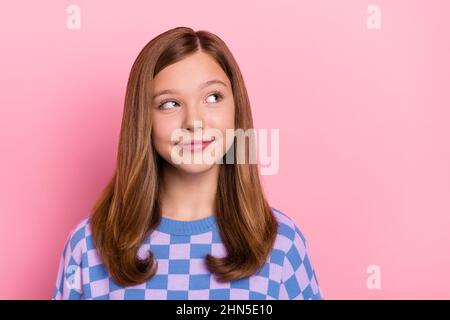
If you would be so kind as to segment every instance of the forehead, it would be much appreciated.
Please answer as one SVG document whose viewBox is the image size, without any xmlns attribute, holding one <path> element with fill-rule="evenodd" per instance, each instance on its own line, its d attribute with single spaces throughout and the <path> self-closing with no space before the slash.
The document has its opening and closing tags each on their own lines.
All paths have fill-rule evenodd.
<svg viewBox="0 0 450 320">
<path fill-rule="evenodd" d="M 160 90 L 171 89 L 181 91 L 197 90 L 199 85 L 213 79 L 221 80 L 227 84 L 230 84 L 228 77 L 217 62 L 208 54 L 201 52 L 197 52 L 175 63 L 168 66 L 159 72 L 153 80 L 153 93 Z"/>
</svg>

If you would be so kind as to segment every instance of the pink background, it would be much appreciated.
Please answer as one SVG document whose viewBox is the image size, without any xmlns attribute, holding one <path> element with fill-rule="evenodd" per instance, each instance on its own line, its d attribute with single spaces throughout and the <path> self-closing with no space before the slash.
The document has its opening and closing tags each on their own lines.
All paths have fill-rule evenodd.
<svg viewBox="0 0 450 320">
<path fill-rule="evenodd" d="M 132 2 L 88 1 L 4 2 L 1 7 L 0 114 L 0 211 L 2 216 L 0 228 L 0 299 L 49 299 L 53 291 L 59 258 L 68 233 L 86 215 L 114 170 L 126 82 L 132 63 L 143 46 L 156 35 L 177 25 L 216 32 L 229 46 L 241 66 L 252 103 L 256 128 L 279 128 L 281 141 L 279 174 L 262 178 L 271 204 L 295 219 L 308 239 L 320 285 L 327 299 L 450 298 L 450 72 L 450 1 L 378 0 L 374 1 L 228 1 L 221 3 L 197 1 L 136 1 Z M 81 30 L 66 29 L 66 7 L 73 3 L 81 7 Z M 381 30 L 368 30 L 366 9 L 371 3 L 381 7 Z M 381 269 L 381 290 L 368 290 L 366 267 L 377 264 Z"/>
</svg>

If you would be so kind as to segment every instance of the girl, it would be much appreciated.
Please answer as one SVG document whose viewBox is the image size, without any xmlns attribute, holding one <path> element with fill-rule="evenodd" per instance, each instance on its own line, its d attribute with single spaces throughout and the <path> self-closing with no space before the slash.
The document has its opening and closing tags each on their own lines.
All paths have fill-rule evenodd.
<svg viewBox="0 0 450 320">
<path fill-rule="evenodd" d="M 237 152 L 236 137 L 226 133 L 235 129 L 252 130 L 253 124 L 249 100 L 239 67 L 227 46 L 218 36 L 206 31 L 194 31 L 190 28 L 178 27 L 160 34 L 143 48 L 132 67 L 127 86 L 118 152 L 116 171 L 92 210 L 92 215 L 79 223 L 69 236 L 62 254 L 53 299 L 323 299 L 304 236 L 293 220 L 283 213 L 269 206 L 262 189 L 257 164 L 247 161 L 253 151 L 251 145 L 244 150 L 244 163 L 230 163 L 224 159 Z M 203 161 L 189 161 L 194 154 Z M 207 154 L 216 161 L 204 161 Z"/>
</svg>

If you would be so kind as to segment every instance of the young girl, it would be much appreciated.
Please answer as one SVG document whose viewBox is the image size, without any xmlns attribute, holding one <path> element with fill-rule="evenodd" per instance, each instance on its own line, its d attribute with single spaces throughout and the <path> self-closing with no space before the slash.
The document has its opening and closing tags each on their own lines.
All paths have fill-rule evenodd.
<svg viewBox="0 0 450 320">
<path fill-rule="evenodd" d="M 84 219 L 69 235 L 61 258 L 53 299 L 323 299 L 305 239 L 295 222 L 285 214 L 269 206 L 262 189 L 257 164 L 247 161 L 253 148 L 245 147 L 243 163 L 229 162 L 224 159 L 237 152 L 236 136 L 230 136 L 227 131 L 237 129 L 252 130 L 253 124 L 249 100 L 239 67 L 226 45 L 218 36 L 206 31 L 194 31 L 190 28 L 178 27 L 160 34 L 143 48 L 132 67 L 127 86 L 116 168 L 114 175 L 95 205 L 91 216 Z M 192 155 L 203 156 L 210 155 L 215 161 L 188 161 Z"/>
</svg>

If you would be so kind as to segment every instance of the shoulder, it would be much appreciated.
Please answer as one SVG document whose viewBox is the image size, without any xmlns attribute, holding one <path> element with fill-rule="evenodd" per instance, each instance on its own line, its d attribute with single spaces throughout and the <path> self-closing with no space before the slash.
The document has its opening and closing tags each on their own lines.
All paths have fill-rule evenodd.
<svg viewBox="0 0 450 320">
<path fill-rule="evenodd" d="M 80 299 L 82 292 L 82 269 L 87 257 L 88 240 L 90 237 L 90 217 L 87 217 L 78 222 L 70 231 L 66 239 L 59 265 L 58 273 L 56 282 L 56 286 L 53 293 L 52 299 Z"/>
<path fill-rule="evenodd" d="M 64 247 L 64 255 L 66 256 L 69 254 L 75 257 L 80 257 L 83 252 L 86 252 L 88 247 L 92 245 L 91 230 L 91 217 L 85 217 L 74 226 L 69 233 Z"/>
<path fill-rule="evenodd" d="M 277 237 L 275 245 L 277 249 L 280 249 L 286 252 L 295 244 L 299 245 L 302 247 L 306 247 L 307 240 L 303 232 L 297 223 L 289 216 L 285 213 L 275 208 L 271 207 L 275 217 L 278 223 L 278 228 Z"/>
<path fill-rule="evenodd" d="M 281 280 L 282 286 L 280 293 L 280 299 L 323 299 L 323 294 L 320 288 L 310 254 L 306 238 L 298 225 L 286 214 L 276 209 L 272 208 L 274 213 L 277 218 L 279 226 L 275 246 L 283 256 Z"/>
</svg>

